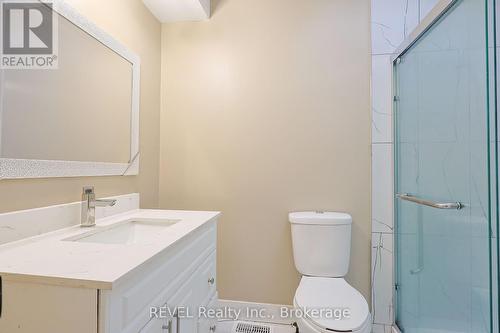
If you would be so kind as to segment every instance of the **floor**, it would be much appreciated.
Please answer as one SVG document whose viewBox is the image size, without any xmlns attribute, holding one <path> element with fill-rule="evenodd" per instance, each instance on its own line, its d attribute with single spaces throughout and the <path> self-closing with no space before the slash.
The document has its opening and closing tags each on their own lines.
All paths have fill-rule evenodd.
<svg viewBox="0 0 500 333">
<path fill-rule="evenodd" d="M 372 329 L 372 333 L 392 333 L 392 327 L 388 325 L 374 324 L 373 323 Z"/>
<path fill-rule="evenodd" d="M 269 326 L 271 330 L 271 333 L 295 333 L 295 328 L 289 325 L 276 324 L 272 324 L 252 322 L 241 321 L 239 322 L 253 324 L 261 326 L 262 325 Z M 236 333 L 235 326 L 238 322 L 236 321 L 220 321 L 217 326 L 217 333 Z M 374 325 L 373 333 L 390 333 L 391 331 L 390 326 Z"/>
</svg>

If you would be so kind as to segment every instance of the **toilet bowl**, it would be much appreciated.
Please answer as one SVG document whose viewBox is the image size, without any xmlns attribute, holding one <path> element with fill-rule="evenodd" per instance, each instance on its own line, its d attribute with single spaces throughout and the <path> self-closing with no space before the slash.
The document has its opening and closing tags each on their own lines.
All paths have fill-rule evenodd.
<svg viewBox="0 0 500 333">
<path fill-rule="evenodd" d="M 294 306 L 300 333 L 339 332 L 371 333 L 371 315 L 366 301 L 360 292 L 347 283 L 343 278 L 347 273 L 349 265 L 351 241 L 351 229 L 352 219 L 349 214 L 329 212 L 296 212 L 288 215 L 292 226 L 292 239 L 295 264 L 299 272 L 303 275 L 294 297 Z"/>
<path fill-rule="evenodd" d="M 302 326 L 301 332 L 305 333 L 324 332 L 350 332 L 369 333 L 371 329 L 371 318 L 366 300 L 358 291 L 351 286 L 342 278 L 335 278 L 313 277 L 303 276 L 294 298 L 294 308 L 302 310 L 299 318 L 299 328 Z M 327 309 L 322 314 L 318 313 L 307 312 L 308 309 Z"/>
</svg>

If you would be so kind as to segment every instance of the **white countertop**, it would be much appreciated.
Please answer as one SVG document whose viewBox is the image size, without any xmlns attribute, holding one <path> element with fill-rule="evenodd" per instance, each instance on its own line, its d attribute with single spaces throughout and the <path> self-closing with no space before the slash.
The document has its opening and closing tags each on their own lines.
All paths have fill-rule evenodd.
<svg viewBox="0 0 500 333">
<path fill-rule="evenodd" d="M 2 279 L 96 289 L 112 289 L 120 280 L 146 262 L 166 250 L 174 243 L 206 223 L 215 219 L 221 213 L 217 212 L 195 211 L 143 210 L 139 209 L 111 216 L 96 221 L 97 226 L 91 228 L 71 227 L 10 243 L 0 246 L 0 275 Z M 104 229 L 113 224 L 131 219 L 162 219 L 181 220 L 152 237 L 151 242 L 134 244 L 112 244 L 79 242 L 64 240 L 90 232 L 92 228 Z"/>
</svg>

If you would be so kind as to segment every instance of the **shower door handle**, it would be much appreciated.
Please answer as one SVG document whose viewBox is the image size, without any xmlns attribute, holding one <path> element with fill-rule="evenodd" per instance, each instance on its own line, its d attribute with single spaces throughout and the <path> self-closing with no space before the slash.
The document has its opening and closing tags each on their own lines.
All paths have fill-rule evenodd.
<svg viewBox="0 0 500 333">
<path fill-rule="evenodd" d="M 458 202 L 445 203 L 437 202 L 432 201 L 416 197 L 409 194 L 398 194 L 396 195 L 399 199 L 412 202 L 417 204 L 439 209 L 454 209 L 459 210 L 463 208 L 464 206 L 462 203 Z"/>
<path fill-rule="evenodd" d="M 429 200 L 424 199 L 414 196 L 404 193 L 406 194 L 396 194 L 396 197 L 402 200 L 411 202 L 415 203 L 419 205 L 426 206 L 438 209 L 451 209 L 460 210 L 465 206 L 459 202 L 436 202 Z M 419 216 L 418 221 L 417 244 L 418 242 L 418 264 L 417 268 L 409 270 L 411 275 L 416 275 L 422 272 L 424 268 L 423 255 L 423 231 L 422 218 L 423 217 Z M 418 213 L 421 214 L 420 208 Z"/>
</svg>

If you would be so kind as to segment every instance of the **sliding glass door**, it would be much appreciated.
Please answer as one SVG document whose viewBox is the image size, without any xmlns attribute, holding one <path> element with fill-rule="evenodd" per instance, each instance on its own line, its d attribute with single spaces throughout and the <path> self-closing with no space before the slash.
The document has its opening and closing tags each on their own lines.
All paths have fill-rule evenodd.
<svg viewBox="0 0 500 333">
<path fill-rule="evenodd" d="M 396 321 L 403 333 L 458 332 L 484 333 L 497 331 L 496 245 L 496 143 L 495 106 L 491 103 L 494 81 L 489 75 L 494 67 L 489 47 L 487 3 L 481 0 L 462 0 L 456 2 L 411 46 L 395 62 L 395 128 L 396 226 Z"/>
</svg>

